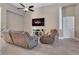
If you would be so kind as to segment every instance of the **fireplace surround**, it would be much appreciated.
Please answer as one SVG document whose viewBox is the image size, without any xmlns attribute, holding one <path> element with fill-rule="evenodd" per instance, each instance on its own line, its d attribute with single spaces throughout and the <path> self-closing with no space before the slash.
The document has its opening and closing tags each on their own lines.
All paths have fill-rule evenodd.
<svg viewBox="0 0 79 59">
<path fill-rule="evenodd" d="M 33 29 L 33 34 L 34 34 L 38 36 L 40 36 L 44 34 L 45 30 L 43 29 Z"/>
</svg>

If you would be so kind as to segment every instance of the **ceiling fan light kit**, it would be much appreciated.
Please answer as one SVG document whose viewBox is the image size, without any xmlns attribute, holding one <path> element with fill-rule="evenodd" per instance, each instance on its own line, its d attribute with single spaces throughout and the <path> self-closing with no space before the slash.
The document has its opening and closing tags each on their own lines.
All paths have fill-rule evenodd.
<svg viewBox="0 0 79 59">
<path fill-rule="evenodd" d="M 21 3 L 18 3 L 24 8 L 19 8 L 17 9 L 21 9 L 25 11 L 25 12 L 29 11 L 33 12 L 35 11 L 31 9 L 34 7 L 33 5 L 28 7 L 27 9 L 26 6 Z"/>
<path fill-rule="evenodd" d="M 29 11 L 28 8 L 24 8 L 23 10 L 25 11 Z"/>
</svg>

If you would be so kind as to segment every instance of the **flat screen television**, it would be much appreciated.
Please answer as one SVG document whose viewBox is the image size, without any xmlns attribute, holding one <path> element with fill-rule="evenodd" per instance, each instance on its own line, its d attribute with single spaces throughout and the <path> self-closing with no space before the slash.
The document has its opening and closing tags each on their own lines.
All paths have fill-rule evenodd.
<svg viewBox="0 0 79 59">
<path fill-rule="evenodd" d="M 46 20 L 43 18 L 34 18 L 36 19 L 32 19 L 32 26 L 45 26 L 44 21 Z"/>
</svg>

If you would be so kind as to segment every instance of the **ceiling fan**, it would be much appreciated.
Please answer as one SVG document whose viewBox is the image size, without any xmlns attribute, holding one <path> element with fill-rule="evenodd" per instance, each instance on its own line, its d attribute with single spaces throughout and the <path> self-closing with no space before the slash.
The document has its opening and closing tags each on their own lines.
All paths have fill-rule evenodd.
<svg viewBox="0 0 79 59">
<path fill-rule="evenodd" d="M 26 6 L 21 3 L 18 3 L 24 8 L 19 8 L 17 9 L 22 9 L 26 12 L 29 11 L 33 12 L 35 11 L 31 9 L 35 6 L 32 5 L 27 8 Z"/>
</svg>

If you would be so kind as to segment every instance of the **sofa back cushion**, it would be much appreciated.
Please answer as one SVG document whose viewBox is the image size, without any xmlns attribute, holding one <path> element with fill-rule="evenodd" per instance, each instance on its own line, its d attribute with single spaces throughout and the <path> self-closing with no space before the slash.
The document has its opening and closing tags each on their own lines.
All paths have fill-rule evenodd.
<svg viewBox="0 0 79 59">
<path fill-rule="evenodd" d="M 25 32 L 26 36 L 30 39 L 28 40 L 32 40 L 32 38 L 28 32 Z"/>
<path fill-rule="evenodd" d="M 4 32 L 4 39 L 6 42 L 14 44 L 13 43 L 12 37 L 10 33 L 11 32 Z"/>
<path fill-rule="evenodd" d="M 27 47 L 27 45 L 25 37 L 23 33 L 17 32 L 11 32 L 12 37 L 15 45 L 22 46 L 23 47 Z"/>
<path fill-rule="evenodd" d="M 32 48 L 36 46 L 37 46 L 38 42 L 37 38 L 38 40 L 38 38 L 34 36 L 29 36 L 31 35 L 27 32 L 23 33 L 25 34 L 25 37 L 27 41 L 28 47 L 28 48 Z"/>
<path fill-rule="evenodd" d="M 53 29 L 49 32 L 51 33 L 50 36 L 51 38 L 55 39 L 55 37 L 58 33 L 59 32 L 55 29 Z"/>
</svg>

